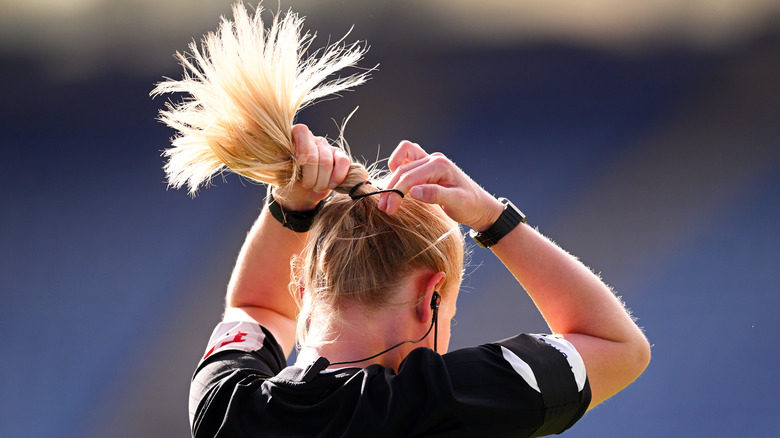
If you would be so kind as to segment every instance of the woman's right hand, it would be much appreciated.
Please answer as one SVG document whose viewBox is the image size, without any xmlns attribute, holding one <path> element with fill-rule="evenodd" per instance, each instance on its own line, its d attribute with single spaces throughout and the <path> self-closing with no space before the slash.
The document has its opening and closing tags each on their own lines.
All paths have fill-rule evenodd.
<svg viewBox="0 0 780 438">
<path fill-rule="evenodd" d="M 403 140 L 390 157 L 388 163 L 392 176 L 386 188 L 398 190 L 417 200 L 431 204 L 438 204 L 450 218 L 461 224 L 471 227 L 480 232 L 486 230 L 496 221 L 503 211 L 503 205 L 494 197 L 481 187 L 445 156 L 439 153 L 428 154 L 418 144 Z M 380 196 L 379 208 L 389 214 L 393 214 L 400 206 L 402 199 L 391 191 Z"/>
</svg>

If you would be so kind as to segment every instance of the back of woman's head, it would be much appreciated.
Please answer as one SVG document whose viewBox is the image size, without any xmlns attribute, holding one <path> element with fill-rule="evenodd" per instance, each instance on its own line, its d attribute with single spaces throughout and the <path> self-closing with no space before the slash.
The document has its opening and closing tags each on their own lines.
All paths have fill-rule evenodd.
<svg viewBox="0 0 780 438">
<path fill-rule="evenodd" d="M 165 169 L 171 186 L 178 188 L 186 184 L 192 194 L 226 168 L 245 177 L 283 189 L 299 180 L 301 165 L 296 161 L 292 129 L 297 112 L 320 98 L 357 86 L 367 80 L 367 71 L 326 81 L 333 73 L 356 64 L 366 51 L 365 47 L 337 42 L 307 55 L 314 36 L 301 33 L 303 19 L 291 12 L 274 16 L 269 28 L 265 29 L 260 8 L 251 16 L 240 2 L 233 6 L 234 21 L 224 18 L 217 32 L 206 35 L 200 47 L 194 42 L 190 45 L 191 55 L 177 54 L 185 73 L 181 80 L 168 79 L 158 84 L 151 94 L 185 93 L 190 96 L 161 112 L 161 120 L 179 132 L 165 153 L 168 159 Z M 306 291 L 302 309 L 303 321 L 315 302 L 319 309 L 333 315 L 346 299 L 371 307 L 380 307 L 393 303 L 392 288 L 415 268 L 428 268 L 446 273 L 444 292 L 460 283 L 463 257 L 461 236 L 455 223 L 448 218 L 439 207 L 405 198 L 400 209 L 391 216 L 377 209 L 377 196 L 370 196 L 355 200 L 346 194 L 353 186 L 370 178 L 364 165 L 353 162 L 347 178 L 321 210 L 313 228 L 309 245 L 299 261 L 299 272 Z M 371 185 L 363 184 L 358 193 L 372 190 Z"/>
<path fill-rule="evenodd" d="M 447 217 L 440 207 L 423 203 L 406 197 L 399 208 L 392 216 L 378 209 L 378 196 L 368 196 L 357 199 L 338 193 L 328 200 L 316 217 L 307 246 L 297 264 L 298 286 L 303 288 L 301 312 L 298 333 L 300 342 L 305 340 L 307 318 L 314 315 L 326 326 L 340 321 L 340 311 L 344 304 L 355 304 L 365 309 L 374 310 L 392 306 L 409 306 L 413 304 L 401 302 L 394 292 L 419 268 L 446 273 L 440 293 L 445 296 L 459 287 L 463 269 L 463 241 L 458 224 Z M 359 186 L 357 194 L 376 191 L 370 184 Z"/>
</svg>

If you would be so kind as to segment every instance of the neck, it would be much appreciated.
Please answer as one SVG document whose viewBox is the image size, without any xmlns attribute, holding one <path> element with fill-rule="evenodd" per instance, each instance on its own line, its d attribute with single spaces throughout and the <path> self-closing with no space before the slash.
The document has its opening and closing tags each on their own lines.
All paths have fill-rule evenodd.
<svg viewBox="0 0 780 438">
<path fill-rule="evenodd" d="M 297 363 L 304 365 L 313 362 L 317 356 L 326 357 L 333 365 L 328 368 L 337 368 L 345 366 L 366 367 L 373 364 L 377 364 L 397 370 L 398 366 L 405 357 L 416 345 L 412 343 L 405 344 L 372 358 L 371 357 L 403 341 L 419 339 L 424 333 L 417 335 L 417 327 L 406 313 L 397 309 L 370 311 L 353 309 L 349 311 L 344 311 L 339 323 L 333 325 L 330 330 L 312 320 L 306 343 L 299 354 Z M 350 362 L 339 366 L 338 362 Z"/>
</svg>

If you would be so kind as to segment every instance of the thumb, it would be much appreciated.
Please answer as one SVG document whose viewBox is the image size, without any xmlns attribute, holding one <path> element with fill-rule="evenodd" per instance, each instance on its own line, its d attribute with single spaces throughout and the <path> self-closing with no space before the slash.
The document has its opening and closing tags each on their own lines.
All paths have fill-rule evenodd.
<svg viewBox="0 0 780 438">
<path fill-rule="evenodd" d="M 463 191 L 456 188 L 445 187 L 437 184 L 425 184 L 412 187 L 407 195 L 416 200 L 429 204 L 438 204 L 450 218 L 458 223 L 465 224 L 471 223 L 469 218 L 476 212 L 480 210 L 473 208 L 474 204 L 468 201 L 469 198 Z"/>
<path fill-rule="evenodd" d="M 407 194 L 414 199 L 431 204 L 441 204 L 444 200 L 445 194 L 444 192 L 446 189 L 440 185 L 436 184 L 425 184 L 412 187 Z"/>
</svg>

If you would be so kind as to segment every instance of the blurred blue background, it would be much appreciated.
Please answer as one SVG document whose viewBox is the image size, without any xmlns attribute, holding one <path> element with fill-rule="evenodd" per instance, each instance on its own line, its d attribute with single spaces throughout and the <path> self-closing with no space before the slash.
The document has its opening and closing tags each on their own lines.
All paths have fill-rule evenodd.
<svg viewBox="0 0 780 438">
<path fill-rule="evenodd" d="M 775 436 L 780 415 L 773 400 L 780 387 L 777 371 L 780 287 L 780 3 L 760 0 L 701 0 L 684 2 L 435 0 L 317 2 L 285 0 L 280 5 L 307 16 L 306 28 L 318 31 L 318 47 L 354 28 L 348 40 L 366 39 L 372 47 L 364 66 L 380 65 L 367 85 L 304 111 L 299 118 L 318 133 L 336 137 L 337 124 L 357 105 L 361 106 L 345 132 L 355 154 L 370 160 L 387 157 L 399 141 L 406 138 L 447 154 L 492 193 L 512 199 L 542 231 L 602 275 L 628 303 L 653 344 L 653 363 L 634 385 L 586 415 L 566 437 Z M 187 404 L 188 381 L 213 327 L 221 316 L 224 291 L 236 254 L 261 205 L 264 188 L 229 175 L 192 199 L 183 191 L 166 190 L 160 154 L 173 134 L 154 119 L 166 98 L 149 99 L 148 92 L 163 76 L 178 77 L 181 72 L 171 55 L 217 26 L 219 14 L 230 14 L 230 1 L 3 1 L 0 29 L 0 327 L 3 357 L 0 363 L 0 434 L 4 437 L 188 437 Z M 522 331 L 546 331 L 545 324 L 521 289 L 487 250 L 473 251 L 454 329 L 453 348 L 486 342 Z"/>
</svg>

